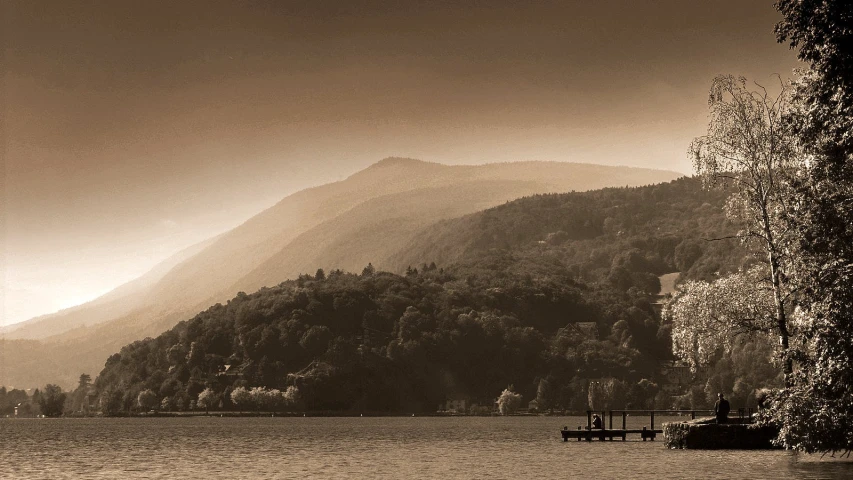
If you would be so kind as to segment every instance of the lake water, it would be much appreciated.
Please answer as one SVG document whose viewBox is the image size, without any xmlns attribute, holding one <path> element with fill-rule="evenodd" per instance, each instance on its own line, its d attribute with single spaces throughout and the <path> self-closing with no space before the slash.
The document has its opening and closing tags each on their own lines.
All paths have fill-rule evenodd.
<svg viewBox="0 0 853 480">
<path fill-rule="evenodd" d="M 567 478 L 653 478 L 853 479 L 853 462 L 816 461 L 782 451 L 694 451 L 665 449 L 662 441 L 562 442 L 558 431 L 564 425 L 575 428 L 587 420 L 575 417 L 533 417 L 259 418 L 196 417 L 192 418 L 62 419 L 0 419 L 0 479 L 60 478 L 201 478 L 205 479 L 272 478 L 468 479 Z M 640 419 L 632 420 L 630 427 L 642 425 Z"/>
</svg>

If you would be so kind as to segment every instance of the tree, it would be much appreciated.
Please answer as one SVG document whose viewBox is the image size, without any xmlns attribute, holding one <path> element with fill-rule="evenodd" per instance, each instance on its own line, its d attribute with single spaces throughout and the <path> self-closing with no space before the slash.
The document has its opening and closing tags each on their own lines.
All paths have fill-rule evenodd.
<svg viewBox="0 0 853 480">
<path fill-rule="evenodd" d="M 853 402 L 853 287 L 853 169 L 853 44 L 850 39 L 853 28 L 853 3 L 846 0 L 779 0 L 775 5 L 783 17 L 776 28 L 777 40 L 788 43 L 810 67 L 797 82 L 795 96 L 798 108 L 789 117 L 808 158 L 796 178 L 795 199 L 789 222 L 796 234 L 795 250 L 798 256 L 792 274 L 801 291 L 797 315 L 803 334 L 796 353 L 798 368 L 790 385 L 772 397 L 770 419 L 782 425 L 779 438 L 786 447 L 809 452 L 853 450 Z"/>
<path fill-rule="evenodd" d="M 295 406 L 300 402 L 301 398 L 300 392 L 298 387 L 291 385 L 284 391 L 283 396 L 285 401 L 285 405 L 290 407 Z"/>
<path fill-rule="evenodd" d="M 44 388 L 38 401 L 42 414 L 49 417 L 59 416 L 63 414 L 66 395 L 59 386 L 52 384 L 47 384 Z"/>
<path fill-rule="evenodd" d="M 541 378 L 538 383 L 537 388 L 536 397 L 535 399 L 541 411 L 552 408 L 553 389 L 549 381 L 545 378 Z"/>
<path fill-rule="evenodd" d="M 161 411 L 172 411 L 175 407 L 173 398 L 169 396 L 164 396 L 161 401 L 160 406 Z"/>
<path fill-rule="evenodd" d="M 242 409 L 242 408 L 251 404 L 252 402 L 252 396 L 246 388 L 241 386 L 236 388 L 231 392 L 230 397 L 232 402 L 236 405 Z"/>
<path fill-rule="evenodd" d="M 283 392 L 277 389 L 272 389 L 266 392 L 266 406 L 274 412 L 279 412 L 286 402 Z"/>
<path fill-rule="evenodd" d="M 209 387 L 199 393 L 197 401 L 197 406 L 204 409 L 208 413 L 211 408 L 215 407 L 218 400 L 218 395 Z"/>
<path fill-rule="evenodd" d="M 299 341 L 299 343 L 312 357 L 320 355 L 326 351 L 333 336 L 329 328 L 324 325 L 313 325 L 303 335 Z"/>
<path fill-rule="evenodd" d="M 91 376 L 88 374 L 84 373 L 80 375 L 77 388 L 80 389 L 88 388 L 90 386 L 91 382 Z"/>
<path fill-rule="evenodd" d="M 318 268 L 315 274 L 314 279 L 318 281 L 326 280 L 326 276 L 324 271 L 322 268 Z"/>
<path fill-rule="evenodd" d="M 101 411 L 105 416 L 115 416 L 121 414 L 123 407 L 123 391 L 116 387 L 108 386 L 100 394 L 99 400 Z"/>
<path fill-rule="evenodd" d="M 81 374 L 79 378 L 78 385 L 71 395 L 72 403 L 71 409 L 75 412 L 88 412 L 88 400 L 91 388 L 91 376 L 87 374 Z"/>
<path fill-rule="evenodd" d="M 587 408 L 594 410 L 598 409 L 603 408 L 603 389 L 600 381 L 593 381 L 589 383 L 587 390 Z"/>
<path fill-rule="evenodd" d="M 659 385 L 645 378 L 639 381 L 638 383 L 631 387 L 631 391 L 629 395 L 635 403 L 635 406 L 654 409 L 656 397 L 660 390 Z"/>
<path fill-rule="evenodd" d="M 515 393 L 512 385 L 509 385 L 500 395 L 497 400 L 499 410 L 502 415 L 506 415 L 514 413 L 521 407 L 523 398 L 521 394 Z"/>
<path fill-rule="evenodd" d="M 143 412 L 147 412 L 157 407 L 160 403 L 156 393 L 150 389 L 145 389 L 138 394 L 136 401 L 137 405 Z"/>
<path fill-rule="evenodd" d="M 707 135 L 694 139 L 689 150 L 696 171 L 708 186 L 731 183 L 735 190 L 728 201 L 727 214 L 742 222 L 744 228 L 737 236 L 749 244 L 759 247 L 766 257 L 775 311 L 775 329 L 780 341 L 784 372 L 788 377 L 792 371 L 792 363 L 788 355 L 790 335 L 787 314 L 790 304 L 790 291 L 785 283 L 786 249 L 789 234 L 783 221 L 791 200 L 790 179 L 800 160 L 798 144 L 786 119 L 791 111 L 791 88 L 782 82 L 779 93 L 775 96 L 759 85 L 757 90 L 748 90 L 745 77 L 722 75 L 714 78 L 709 97 L 710 119 Z"/>
<path fill-rule="evenodd" d="M 253 387 L 249 392 L 251 403 L 255 405 L 256 410 L 260 412 L 262 409 L 266 409 L 270 407 L 270 400 L 271 402 L 270 392 L 264 387 Z"/>
<path fill-rule="evenodd" d="M 688 363 L 692 369 L 709 364 L 720 352 L 730 352 L 738 336 L 760 333 L 771 334 L 776 331 L 776 313 L 772 290 L 765 280 L 764 267 L 756 266 L 750 269 L 730 275 L 713 282 L 689 281 L 679 287 L 679 291 L 665 307 L 663 316 L 672 322 L 672 348 L 675 355 Z"/>
<path fill-rule="evenodd" d="M 594 381 L 589 383 L 588 392 L 588 407 L 593 410 L 604 409 L 611 409 L 618 406 L 624 406 L 628 387 L 624 382 L 614 378 L 609 378 L 599 381 Z"/>
<path fill-rule="evenodd" d="M 853 76 L 853 49 L 850 38 L 853 13 L 853 4 L 846 0 L 778 0 L 775 5 L 783 17 L 776 27 L 777 41 L 788 42 L 791 48 L 797 50 L 798 58 L 811 66 L 797 83 L 796 99 L 801 113 L 795 121 L 796 130 L 808 149 L 820 156 L 815 159 L 821 164 L 851 165 L 849 156 L 853 150 L 853 137 L 850 133 L 853 126 L 853 86 L 850 81 Z"/>
</svg>

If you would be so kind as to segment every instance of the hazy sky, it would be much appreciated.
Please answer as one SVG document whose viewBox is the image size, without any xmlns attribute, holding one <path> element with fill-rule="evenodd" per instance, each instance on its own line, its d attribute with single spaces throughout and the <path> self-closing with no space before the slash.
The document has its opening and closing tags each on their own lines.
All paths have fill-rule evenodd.
<svg viewBox="0 0 853 480">
<path fill-rule="evenodd" d="M 702 134 L 706 123 L 706 94 L 714 74 L 735 72 L 770 84 L 774 72 L 789 77 L 795 54 L 775 42 L 772 29 L 777 17 L 770 0 L 429 1 L 244 1 L 240 2 L 28 0 L 1 0 L 3 44 L 4 191 L 2 197 L 5 310 L 2 323 L 12 323 L 88 300 L 138 275 L 177 250 L 232 227 L 295 190 L 344 177 L 387 156 L 405 156 L 446 163 L 476 163 L 536 159 L 656 167 L 690 173 L 685 151 L 692 137 Z"/>
</svg>

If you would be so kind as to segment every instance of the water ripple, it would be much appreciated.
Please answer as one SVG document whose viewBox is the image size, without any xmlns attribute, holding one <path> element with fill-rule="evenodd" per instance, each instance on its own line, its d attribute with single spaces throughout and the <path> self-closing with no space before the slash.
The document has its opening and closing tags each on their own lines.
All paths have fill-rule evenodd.
<svg viewBox="0 0 853 480">
<path fill-rule="evenodd" d="M 684 451 L 664 449 L 662 442 L 561 442 L 558 429 L 584 423 L 586 419 L 561 417 L 347 418 L 199 418 L 59 419 L 0 420 L 0 478 L 23 479 L 96 479 L 111 478 L 132 479 L 203 478 L 207 479 L 302 478 L 440 479 L 597 478 L 698 478 L 839 479 L 853 478 L 853 462 L 815 461 L 780 451 Z"/>
</svg>

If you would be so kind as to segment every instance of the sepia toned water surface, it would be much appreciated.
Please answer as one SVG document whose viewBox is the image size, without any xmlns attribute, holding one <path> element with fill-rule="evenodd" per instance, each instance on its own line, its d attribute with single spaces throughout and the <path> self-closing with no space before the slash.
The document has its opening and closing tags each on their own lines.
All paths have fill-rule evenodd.
<svg viewBox="0 0 853 480">
<path fill-rule="evenodd" d="M 300 478 L 456 479 L 579 478 L 650 478 L 853 479 L 853 462 L 813 461 L 782 451 L 689 451 L 664 449 L 662 441 L 562 442 L 558 431 L 564 425 L 575 428 L 587 419 L 574 417 L 532 417 L 258 418 L 182 418 L 0 419 L 0 479 L 70 478 L 201 478 L 205 479 Z M 644 424 L 640 419 L 632 419 L 629 428 Z"/>
</svg>

